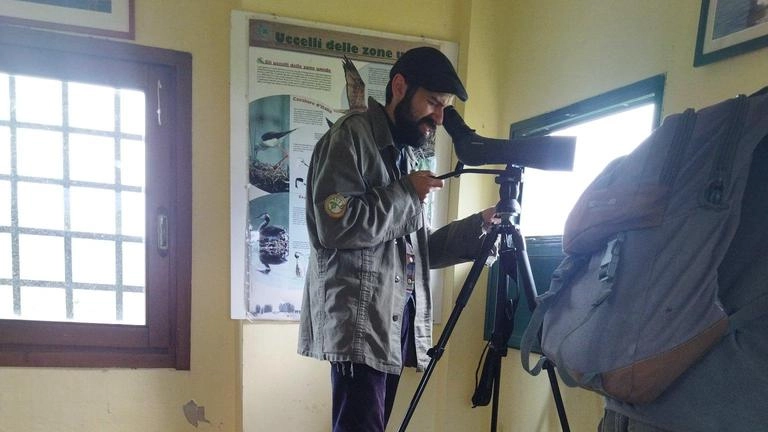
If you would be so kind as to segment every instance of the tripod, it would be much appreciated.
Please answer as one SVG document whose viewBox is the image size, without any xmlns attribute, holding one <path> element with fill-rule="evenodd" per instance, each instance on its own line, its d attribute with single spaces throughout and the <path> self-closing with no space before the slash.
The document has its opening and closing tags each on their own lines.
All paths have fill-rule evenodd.
<svg viewBox="0 0 768 432">
<path fill-rule="evenodd" d="M 513 330 L 516 303 L 508 299 L 508 277 L 516 282 L 516 287 L 522 287 L 531 312 L 535 307 L 535 300 L 537 293 L 523 238 L 517 225 L 513 224 L 512 220 L 520 211 L 518 199 L 522 173 L 522 167 L 509 164 L 505 170 L 469 169 L 458 169 L 454 172 L 438 177 L 445 178 L 466 173 L 496 174 L 495 182 L 500 185 L 499 192 L 499 202 L 496 207 L 497 214 L 501 219 L 501 223 L 492 227 L 485 237 L 480 250 L 457 297 L 454 308 L 436 345 L 427 352 L 431 359 L 413 396 L 399 430 L 401 432 L 405 431 L 430 378 L 444 351 L 451 334 L 460 316 L 470 297 L 485 264 L 499 239 L 499 266 L 493 330 L 483 370 L 483 380 L 487 388 L 492 388 L 492 409 L 491 432 L 497 431 L 499 395 L 501 375 L 501 358 L 507 355 L 507 342 Z M 570 432 L 552 362 L 545 361 L 543 367 L 547 371 L 563 432 Z M 487 401 L 482 401 L 479 405 L 487 404 Z"/>
</svg>

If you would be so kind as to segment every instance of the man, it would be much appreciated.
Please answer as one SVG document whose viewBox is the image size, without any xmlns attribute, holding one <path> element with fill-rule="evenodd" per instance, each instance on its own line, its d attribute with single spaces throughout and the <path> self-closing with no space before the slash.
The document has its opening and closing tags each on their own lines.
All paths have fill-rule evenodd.
<svg viewBox="0 0 768 432">
<path fill-rule="evenodd" d="M 474 259 L 480 248 L 484 229 L 494 222 L 494 209 L 490 208 L 433 232 L 428 229 L 423 204 L 429 192 L 439 189 L 444 183 L 428 171 L 409 171 L 415 160 L 413 150 L 434 139 L 436 127 L 442 124 L 443 109 L 451 103 L 454 96 L 465 102 L 467 94 L 450 61 L 437 49 L 421 46 L 404 53 L 391 70 L 384 106 L 369 98 L 367 111 L 351 113 L 339 119 L 317 144 L 308 170 L 307 223 L 312 248 L 307 275 L 302 308 L 298 352 L 302 355 L 330 361 L 333 405 L 332 420 L 334 432 L 384 431 L 390 414 L 401 371 L 404 366 L 426 367 L 429 360 L 426 352 L 431 346 L 431 299 L 429 287 L 429 270 Z"/>
</svg>

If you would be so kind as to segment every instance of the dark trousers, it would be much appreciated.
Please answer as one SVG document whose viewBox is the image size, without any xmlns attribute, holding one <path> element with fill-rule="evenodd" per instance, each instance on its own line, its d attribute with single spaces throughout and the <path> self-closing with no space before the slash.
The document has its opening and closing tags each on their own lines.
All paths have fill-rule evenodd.
<svg viewBox="0 0 768 432">
<path fill-rule="evenodd" d="M 384 432 L 391 412 L 400 378 L 399 374 L 389 374 L 374 369 L 364 364 L 348 362 L 331 362 L 332 401 L 332 432 Z M 412 364 L 415 357 L 411 330 L 415 308 L 415 303 L 412 295 L 408 300 L 404 309 L 401 334 L 401 345 L 402 357 L 405 364 Z"/>
</svg>

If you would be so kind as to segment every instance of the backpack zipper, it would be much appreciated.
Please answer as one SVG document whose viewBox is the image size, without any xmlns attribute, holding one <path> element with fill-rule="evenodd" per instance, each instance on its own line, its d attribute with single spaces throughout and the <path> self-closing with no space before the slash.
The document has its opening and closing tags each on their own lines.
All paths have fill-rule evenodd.
<svg viewBox="0 0 768 432">
<path fill-rule="evenodd" d="M 735 106 L 724 136 L 715 157 L 711 176 L 703 192 L 703 200 L 706 205 L 721 208 L 728 207 L 724 202 L 726 193 L 731 179 L 732 167 L 738 146 L 744 131 L 744 118 L 747 112 L 748 106 L 748 101 L 746 96 L 742 94 L 732 101 Z"/>
<path fill-rule="evenodd" d="M 691 139 L 695 125 L 695 121 L 697 114 L 694 109 L 688 107 L 681 115 L 680 121 L 676 130 L 669 148 L 670 154 L 666 159 L 666 161 L 659 175 L 659 183 L 671 187 L 679 171 L 687 146 Z"/>
</svg>

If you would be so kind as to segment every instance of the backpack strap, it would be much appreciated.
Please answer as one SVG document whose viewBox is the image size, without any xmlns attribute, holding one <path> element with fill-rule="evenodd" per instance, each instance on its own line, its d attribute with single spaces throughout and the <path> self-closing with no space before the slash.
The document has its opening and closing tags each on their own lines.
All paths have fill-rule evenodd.
<svg viewBox="0 0 768 432">
<path fill-rule="evenodd" d="M 733 313 L 729 315 L 729 331 L 732 332 L 741 328 L 746 324 L 753 320 L 764 316 L 768 314 L 768 292 L 751 301 Z"/>
<path fill-rule="evenodd" d="M 540 373 L 544 362 L 543 356 L 532 369 L 530 366 L 530 356 L 531 352 L 535 352 L 540 353 L 540 333 L 543 323 L 545 313 L 549 310 L 554 300 L 561 289 L 571 278 L 579 270 L 588 262 L 588 257 L 581 258 L 573 255 L 567 255 L 554 271 L 551 280 L 550 286 L 548 291 L 537 297 L 536 307 L 532 313 L 531 318 L 522 336 L 520 346 L 522 367 L 531 375 L 536 376 Z"/>
<path fill-rule="evenodd" d="M 540 352 L 540 337 L 545 315 L 563 288 L 571 285 L 573 278 L 589 265 L 592 255 L 588 254 L 581 255 L 568 255 L 553 273 L 549 290 L 537 298 L 537 305 L 523 334 L 520 347 L 522 367 L 530 374 L 535 376 L 540 373 L 547 359 L 543 355 L 531 369 L 530 364 L 530 354 L 535 347 Z M 601 257 L 598 277 L 601 283 L 602 290 L 593 304 L 592 311 L 584 319 L 585 323 L 596 309 L 594 308 L 600 304 L 610 295 L 621 254 L 621 246 L 627 235 L 623 232 L 618 232 L 606 245 Z M 577 386 L 579 382 L 590 381 L 594 377 L 582 376 L 578 381 L 568 373 L 564 367 L 560 367 L 559 371 L 561 378 L 566 385 L 573 387 Z M 562 366 L 562 363 L 558 357 L 553 359 L 555 366 Z"/>
</svg>

